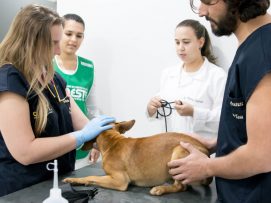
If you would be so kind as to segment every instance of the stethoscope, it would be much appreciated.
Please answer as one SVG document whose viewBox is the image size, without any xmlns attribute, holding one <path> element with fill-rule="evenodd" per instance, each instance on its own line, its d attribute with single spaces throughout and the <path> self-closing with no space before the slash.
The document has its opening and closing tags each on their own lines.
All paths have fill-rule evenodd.
<svg viewBox="0 0 271 203">
<path fill-rule="evenodd" d="M 161 106 L 159 109 L 158 107 L 157 111 L 156 118 L 159 118 L 159 116 L 164 117 L 165 125 L 166 132 L 168 132 L 167 129 L 167 117 L 171 115 L 172 114 L 172 110 L 175 109 L 170 105 L 176 102 L 169 102 L 165 100 L 161 99 L 163 100 L 160 100 Z M 167 115 L 165 109 L 169 109 L 169 113 L 168 111 Z M 160 108 L 162 109 L 162 113 L 160 112 L 159 111 Z M 181 100 L 180 102 L 179 100 L 180 104 L 182 104 Z"/>
<path fill-rule="evenodd" d="M 51 85 L 53 86 L 54 92 L 53 91 L 49 86 L 48 84 L 47 87 L 47 88 L 52 96 L 54 97 L 52 98 L 58 99 L 56 100 L 60 103 L 65 103 L 67 98 L 67 96 L 65 96 L 65 97 L 61 99 L 58 91 L 54 82 L 54 80 L 51 80 Z"/>
</svg>

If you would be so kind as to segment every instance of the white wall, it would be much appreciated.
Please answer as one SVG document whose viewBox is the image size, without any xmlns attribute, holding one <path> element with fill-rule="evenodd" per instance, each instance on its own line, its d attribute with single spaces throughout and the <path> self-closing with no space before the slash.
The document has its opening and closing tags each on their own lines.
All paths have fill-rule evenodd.
<svg viewBox="0 0 271 203">
<path fill-rule="evenodd" d="M 150 122 L 145 115 L 145 111 L 147 103 L 152 96 L 158 91 L 161 71 L 166 67 L 180 62 L 175 53 L 174 34 L 176 25 L 183 20 L 189 18 L 193 18 L 201 21 L 211 33 L 209 23 L 204 19 L 199 17 L 191 11 L 188 0 L 172 0 L 168 1 L 160 0 L 79 0 L 73 1 L 57 0 L 57 10 L 62 15 L 69 13 L 77 13 L 84 19 L 86 24 L 85 39 L 81 48 L 79 54 L 94 61 L 96 72 L 97 98 L 100 107 L 104 113 L 114 116 L 118 121 L 136 119 L 136 123 L 132 130 L 126 134 L 135 137 L 150 135 L 154 133 L 161 132 L 161 128 L 158 122 Z M 234 55 L 237 45 L 236 40 L 233 36 L 217 38 L 211 34 L 212 41 L 219 59 L 221 66 L 227 70 Z"/>
</svg>

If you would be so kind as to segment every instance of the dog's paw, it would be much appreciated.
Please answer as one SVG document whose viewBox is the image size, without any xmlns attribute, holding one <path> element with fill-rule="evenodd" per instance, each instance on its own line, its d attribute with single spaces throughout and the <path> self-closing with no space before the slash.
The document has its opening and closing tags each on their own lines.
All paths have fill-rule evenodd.
<svg viewBox="0 0 271 203">
<path fill-rule="evenodd" d="M 66 178 L 61 181 L 67 183 L 72 183 L 73 182 L 73 178 Z"/>
<path fill-rule="evenodd" d="M 69 183 L 71 183 L 73 185 L 79 185 L 84 184 L 86 183 L 82 183 L 79 178 L 66 178 L 62 180 L 62 182 Z"/>
<path fill-rule="evenodd" d="M 159 196 L 165 193 L 164 187 L 162 186 L 155 186 L 157 187 L 153 187 L 150 191 L 150 194 L 153 195 Z"/>
</svg>

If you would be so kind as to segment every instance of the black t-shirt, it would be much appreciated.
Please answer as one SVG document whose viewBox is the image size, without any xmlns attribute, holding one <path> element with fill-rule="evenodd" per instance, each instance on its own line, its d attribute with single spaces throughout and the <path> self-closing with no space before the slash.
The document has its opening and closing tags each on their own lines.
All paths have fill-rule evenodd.
<svg viewBox="0 0 271 203">
<path fill-rule="evenodd" d="M 14 159 L 8 150 L 0 131 L 0 196 L 2 196 L 15 191 L 29 186 L 52 177 L 53 173 L 46 169 L 46 164 L 54 160 L 29 165 L 27 166 L 21 164 Z M 39 137 L 50 137 L 57 136 L 72 132 L 73 130 L 72 122 L 70 112 L 70 103 L 65 91 L 66 83 L 59 75 L 55 74 L 54 78 L 51 84 L 47 85 L 50 87 L 45 89 L 43 93 L 48 100 L 50 105 L 48 115 L 48 119 L 46 127 Z M 33 93 L 31 93 L 27 96 L 29 85 L 24 76 L 12 65 L 8 64 L 0 68 L 0 92 L 9 91 L 18 94 L 27 99 L 28 103 L 29 103 L 30 115 L 32 129 L 34 129 L 34 123 L 36 115 L 36 109 L 38 101 L 38 97 Z M 75 156 L 75 150 L 74 150 L 58 158 L 58 167 L 59 175 L 74 170 Z M 18 138 L 20 135 L 20 129 L 18 129 Z"/>
<path fill-rule="evenodd" d="M 216 155 L 219 157 L 230 153 L 239 147 L 247 143 L 246 118 L 246 105 L 250 97 L 262 78 L 267 74 L 271 72 L 271 24 L 268 24 L 259 28 L 246 39 L 238 49 L 233 62 L 230 68 L 226 85 L 222 109 L 218 137 L 217 150 Z M 219 200 L 224 203 L 271 203 L 271 197 L 269 193 L 271 190 L 271 173 L 266 173 L 239 180 L 232 180 L 220 178 L 216 178 L 217 191 Z M 255 160 L 255 165 L 257 165 L 257 160 Z M 266 136 L 270 136 L 268 133 Z"/>
</svg>

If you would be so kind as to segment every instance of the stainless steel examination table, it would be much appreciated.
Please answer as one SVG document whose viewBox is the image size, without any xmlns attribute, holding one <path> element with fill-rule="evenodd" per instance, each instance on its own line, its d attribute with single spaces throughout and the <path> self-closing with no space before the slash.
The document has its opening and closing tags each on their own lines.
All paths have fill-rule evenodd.
<svg viewBox="0 0 271 203">
<path fill-rule="evenodd" d="M 99 203 L 215 203 L 217 198 L 214 180 L 209 187 L 195 186 L 189 187 L 187 191 L 178 193 L 168 194 L 159 197 L 150 195 L 149 192 L 150 188 L 145 188 L 133 186 L 129 186 L 127 191 L 123 192 L 96 187 L 98 188 L 98 194 L 91 200 L 88 202 Z M 40 203 L 49 196 L 49 191 L 53 184 L 53 180 L 48 180 L 16 192 L 10 194 L 2 197 L 0 197 L 0 203 Z M 97 163 L 80 169 L 73 172 L 64 176 L 59 177 L 59 187 L 63 186 L 63 183 L 60 181 L 65 177 L 82 177 L 92 175 L 102 175 L 105 173 L 101 168 L 101 164 Z"/>
</svg>

